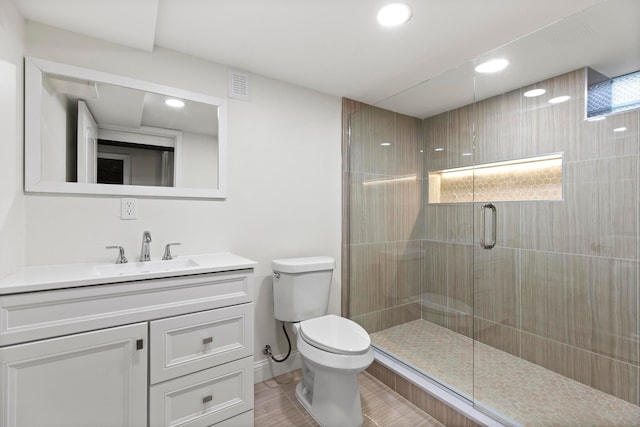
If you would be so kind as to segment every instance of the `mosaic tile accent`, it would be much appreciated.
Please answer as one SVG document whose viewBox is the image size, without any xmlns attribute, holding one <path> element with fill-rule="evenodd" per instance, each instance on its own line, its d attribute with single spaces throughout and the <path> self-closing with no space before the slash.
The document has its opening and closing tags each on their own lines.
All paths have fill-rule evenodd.
<svg viewBox="0 0 640 427">
<path fill-rule="evenodd" d="M 505 417 L 527 426 L 637 426 L 640 419 L 640 407 L 570 379 L 532 363 L 476 341 L 424 320 L 417 320 L 371 334 L 372 343 L 441 381 L 458 393 L 469 397 L 473 396 L 478 404 L 488 407 Z"/>
<path fill-rule="evenodd" d="M 533 158 L 522 161 L 477 165 L 472 168 L 453 169 L 429 172 L 429 203 L 453 203 L 494 201 L 562 200 L 562 158 L 558 156 L 550 159 L 546 156 L 538 159 Z"/>
</svg>

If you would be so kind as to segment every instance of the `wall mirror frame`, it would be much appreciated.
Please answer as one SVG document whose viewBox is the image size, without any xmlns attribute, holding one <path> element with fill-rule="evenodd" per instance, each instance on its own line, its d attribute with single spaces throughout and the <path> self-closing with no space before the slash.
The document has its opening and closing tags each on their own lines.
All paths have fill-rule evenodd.
<svg viewBox="0 0 640 427">
<path fill-rule="evenodd" d="M 223 199 L 227 193 L 227 105 L 225 99 L 136 79 L 33 57 L 25 57 L 25 174 L 24 178 L 25 192 L 32 193 L 48 193 L 88 195 Z M 50 178 L 45 171 L 45 162 L 51 162 L 47 151 L 52 147 L 45 147 L 45 133 L 50 130 L 43 113 L 43 96 L 45 80 L 51 75 L 74 81 L 83 81 L 92 84 L 103 84 L 118 88 L 142 91 L 144 95 L 177 98 L 205 109 L 210 107 L 213 115 L 210 122 L 217 123 L 217 159 L 211 156 L 212 163 L 198 168 L 214 175 L 210 184 L 189 185 L 189 181 L 177 178 L 194 166 L 188 163 L 179 146 L 169 148 L 171 157 L 175 157 L 175 165 L 170 167 L 170 183 L 165 182 L 156 184 L 136 185 L 123 185 L 99 183 L 93 180 Z M 180 129 L 173 128 L 171 124 L 152 128 L 159 138 L 181 133 Z M 76 163 L 80 162 L 81 153 L 74 153 Z M 69 155 L 57 152 L 57 157 Z M 82 169 L 73 164 L 70 168 Z M 140 125 L 141 129 L 150 127 Z"/>
</svg>

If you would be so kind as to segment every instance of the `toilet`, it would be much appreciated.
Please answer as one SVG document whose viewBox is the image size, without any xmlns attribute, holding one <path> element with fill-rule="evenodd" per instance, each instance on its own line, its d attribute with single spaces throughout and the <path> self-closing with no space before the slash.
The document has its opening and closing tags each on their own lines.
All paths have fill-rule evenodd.
<svg viewBox="0 0 640 427">
<path fill-rule="evenodd" d="M 360 325 L 348 319 L 327 313 L 328 307 L 332 273 L 335 267 L 335 259 L 328 257 L 306 257 L 272 260 L 273 276 L 274 309 L 276 319 L 285 322 L 292 322 L 298 350 L 301 355 L 303 379 L 296 387 L 296 397 L 316 422 L 325 427 L 341 427 L 362 426 L 363 420 L 358 380 L 358 374 L 373 362 L 374 356 L 369 335 Z"/>
</svg>

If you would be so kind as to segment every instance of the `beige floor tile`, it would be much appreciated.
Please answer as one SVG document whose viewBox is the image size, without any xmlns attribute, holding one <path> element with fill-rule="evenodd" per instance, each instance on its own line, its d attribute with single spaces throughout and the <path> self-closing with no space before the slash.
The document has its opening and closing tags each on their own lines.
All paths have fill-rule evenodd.
<svg viewBox="0 0 640 427">
<path fill-rule="evenodd" d="M 279 389 L 272 389 L 267 391 L 263 391 L 259 393 L 254 394 L 254 417 L 259 418 L 264 416 L 268 416 L 294 406 L 284 393 Z"/>
<path fill-rule="evenodd" d="M 404 415 L 393 420 L 385 426 L 392 427 L 444 427 L 444 425 L 432 417 L 426 414 L 418 409 L 413 409 Z"/>
<path fill-rule="evenodd" d="M 269 414 L 261 417 L 256 417 L 254 421 L 254 427 L 294 427 L 309 426 L 309 424 L 304 414 L 303 414 L 289 401 L 287 402 L 290 404 Z"/>
</svg>

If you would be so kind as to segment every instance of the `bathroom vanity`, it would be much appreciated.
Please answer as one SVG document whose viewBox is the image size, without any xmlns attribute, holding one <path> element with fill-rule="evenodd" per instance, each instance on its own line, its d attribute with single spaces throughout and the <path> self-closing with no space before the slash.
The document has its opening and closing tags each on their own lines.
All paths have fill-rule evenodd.
<svg viewBox="0 0 640 427">
<path fill-rule="evenodd" d="M 228 253 L 220 253 L 146 263 L 114 264 L 81 264 L 65 266 L 30 267 L 0 281 L 0 358 L 2 386 L 0 390 L 0 426 L 15 427 L 42 425 L 53 426 L 210 426 L 253 426 L 253 261 Z"/>
</svg>

